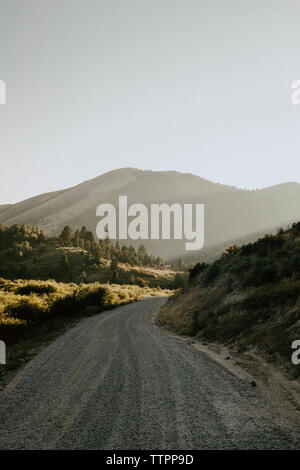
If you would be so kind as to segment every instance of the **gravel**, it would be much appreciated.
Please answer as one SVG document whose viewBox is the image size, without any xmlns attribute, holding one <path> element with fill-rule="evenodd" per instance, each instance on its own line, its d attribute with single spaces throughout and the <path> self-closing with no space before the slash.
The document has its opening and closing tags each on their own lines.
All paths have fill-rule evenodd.
<svg viewBox="0 0 300 470">
<path fill-rule="evenodd" d="M 282 449 L 299 448 L 299 441 L 286 430 L 279 428 L 266 419 L 257 419 L 259 415 L 263 416 L 263 406 L 258 389 L 232 375 L 223 367 L 154 324 L 153 316 L 166 299 L 151 298 L 85 319 L 54 342 L 32 360 L 0 394 L 0 449 L 151 449 Z"/>
</svg>

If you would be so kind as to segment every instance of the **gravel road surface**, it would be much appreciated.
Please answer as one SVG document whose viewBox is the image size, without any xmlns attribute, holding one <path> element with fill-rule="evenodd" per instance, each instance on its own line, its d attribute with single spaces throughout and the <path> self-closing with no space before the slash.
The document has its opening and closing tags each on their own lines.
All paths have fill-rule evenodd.
<svg viewBox="0 0 300 470">
<path fill-rule="evenodd" d="M 0 394 L 0 449 L 165 449 L 274 449 L 300 448 L 299 443 L 287 431 L 277 427 L 266 419 L 258 418 L 264 412 L 258 389 L 232 375 L 224 368 L 196 350 L 192 346 L 168 333 L 154 324 L 154 315 L 165 299 L 151 298 L 91 317 L 80 322 L 35 357 Z"/>
</svg>

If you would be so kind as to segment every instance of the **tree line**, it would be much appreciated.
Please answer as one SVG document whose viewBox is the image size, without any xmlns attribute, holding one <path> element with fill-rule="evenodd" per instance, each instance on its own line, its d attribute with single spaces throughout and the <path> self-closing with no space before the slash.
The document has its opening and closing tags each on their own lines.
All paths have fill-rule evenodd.
<svg viewBox="0 0 300 470">
<path fill-rule="evenodd" d="M 164 261 L 159 256 L 155 257 L 149 254 L 143 244 L 140 245 L 137 250 L 131 245 L 130 246 L 122 245 L 121 247 L 117 240 L 114 244 L 108 237 L 102 240 L 96 241 L 93 232 L 89 231 L 84 225 L 81 229 L 74 232 L 70 226 L 65 226 L 59 237 L 60 244 L 63 246 L 71 246 L 80 248 L 87 251 L 88 255 L 93 259 L 96 264 L 101 262 L 101 258 L 122 263 L 126 263 L 132 266 L 146 266 L 160 268 L 165 266 Z"/>
</svg>

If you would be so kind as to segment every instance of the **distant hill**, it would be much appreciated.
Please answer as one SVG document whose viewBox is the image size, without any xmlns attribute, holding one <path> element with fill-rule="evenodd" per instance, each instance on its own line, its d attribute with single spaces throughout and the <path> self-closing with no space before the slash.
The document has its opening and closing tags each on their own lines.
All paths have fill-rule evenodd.
<svg viewBox="0 0 300 470">
<path fill-rule="evenodd" d="M 125 168 L 109 172 L 70 188 L 50 193 L 46 193 L 9 206 L 0 206 L 0 223 L 6 224 L 25 223 L 38 226 L 49 235 L 58 235 L 65 225 L 70 225 L 74 230 L 84 225 L 95 230 L 98 219 L 96 215 L 96 206 L 105 202 L 117 204 L 119 195 L 127 195 L 129 204 L 139 202 L 148 205 L 155 202 L 205 203 L 205 249 L 266 230 L 298 220 L 300 216 L 300 183 L 287 183 L 259 190 L 250 191 L 211 182 L 192 174 L 169 171 L 159 172 Z M 184 254 L 184 241 L 150 241 L 145 241 L 146 248 L 155 255 L 170 258 Z"/>
</svg>

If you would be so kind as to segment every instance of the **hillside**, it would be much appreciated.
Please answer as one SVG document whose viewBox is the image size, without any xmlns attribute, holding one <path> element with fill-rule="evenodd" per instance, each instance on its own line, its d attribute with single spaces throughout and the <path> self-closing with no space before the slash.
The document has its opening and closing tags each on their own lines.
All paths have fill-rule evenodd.
<svg viewBox="0 0 300 470">
<path fill-rule="evenodd" d="M 137 202 L 147 205 L 157 202 L 201 203 L 205 203 L 205 249 L 260 232 L 265 232 L 299 219 L 300 183 L 289 183 L 254 191 L 243 190 L 211 182 L 194 175 L 172 171 L 158 172 L 125 168 L 109 172 L 70 188 L 50 193 L 46 193 L 6 207 L 1 211 L 0 205 L 0 223 L 8 225 L 19 223 L 25 223 L 38 226 L 49 235 L 58 235 L 66 224 L 75 229 L 80 229 L 83 224 L 95 231 L 97 222 L 96 209 L 98 205 L 105 202 L 117 205 L 119 195 L 127 195 L 129 204 Z M 184 241 L 172 240 L 145 240 L 146 247 L 154 255 L 170 259 L 184 253 Z"/>
<path fill-rule="evenodd" d="M 12 204 L 4 204 L 0 205 L 0 213 L 2 213 L 12 206 Z"/>
<path fill-rule="evenodd" d="M 264 237 L 267 232 L 270 235 L 274 235 L 281 229 L 287 230 L 290 224 L 278 225 L 280 226 L 271 227 L 266 230 L 262 230 L 245 236 L 240 237 L 236 237 L 225 242 L 215 244 L 204 249 L 200 252 L 185 254 L 182 258 L 184 262 L 187 266 L 195 265 L 197 263 L 211 263 L 217 260 L 226 250 L 230 246 L 235 246 L 240 247 L 247 244 L 256 242 L 259 239 Z M 176 263 L 178 260 L 178 258 L 174 258 L 173 262 Z"/>
<path fill-rule="evenodd" d="M 82 227 L 80 231 L 73 232 L 70 227 L 66 227 L 59 237 L 48 237 L 41 229 L 24 224 L 18 224 L 8 227 L 0 225 L 0 276 L 9 279 L 21 278 L 26 279 L 46 280 L 50 278 L 63 282 L 104 282 L 166 288 L 179 287 L 186 274 L 173 269 L 165 264 L 161 258 L 150 256 L 142 244 L 136 251 L 132 246 L 122 246 L 107 239 L 99 242 L 95 240 L 93 233 Z"/>
<path fill-rule="evenodd" d="M 300 376 L 300 369 L 292 365 L 291 360 L 292 351 L 291 346 L 294 341 L 300 338 L 300 223 L 294 224 L 286 231 L 280 230 L 276 236 L 267 235 L 254 243 L 245 245 L 239 248 L 235 247 L 228 248 L 221 258 L 209 265 L 197 264 L 190 272 L 190 281 L 182 291 L 169 300 L 159 313 L 159 321 L 178 332 L 183 334 L 194 335 L 205 341 L 219 343 L 243 351 L 254 351 L 263 356 L 269 361 L 285 368 L 294 376 Z"/>
</svg>

